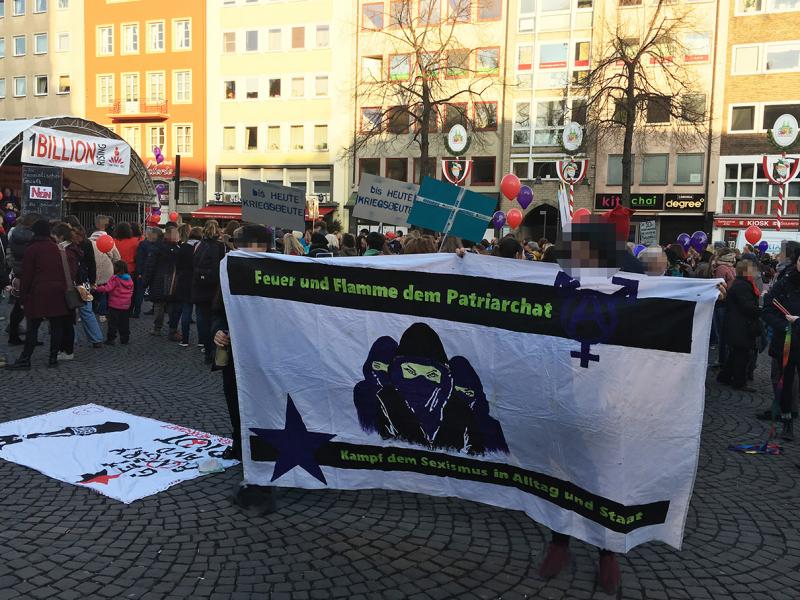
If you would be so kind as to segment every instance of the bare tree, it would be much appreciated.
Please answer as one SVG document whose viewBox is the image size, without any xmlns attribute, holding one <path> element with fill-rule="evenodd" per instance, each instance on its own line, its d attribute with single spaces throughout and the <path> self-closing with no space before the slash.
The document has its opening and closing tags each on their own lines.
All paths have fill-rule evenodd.
<svg viewBox="0 0 800 600">
<path fill-rule="evenodd" d="M 474 10 L 488 18 L 504 4 L 499 0 L 448 0 L 444 4 L 439 0 L 396 0 L 389 3 L 390 9 L 386 14 L 380 5 L 364 15 L 368 29 L 375 29 L 373 41 L 379 57 L 371 57 L 363 53 L 354 96 L 360 120 L 352 144 L 345 152 L 354 156 L 364 149 L 375 151 L 418 148 L 420 159 L 420 177 L 435 175 L 430 163 L 432 135 L 439 131 L 440 124 L 445 131 L 456 122 L 463 124 L 473 135 L 473 145 L 482 146 L 480 130 L 497 128 L 497 103 L 484 103 L 484 95 L 491 88 L 500 84 L 501 69 L 499 51 L 489 48 L 466 47 L 461 43 L 463 23 L 472 20 Z M 387 49 L 389 65 L 384 64 L 383 57 Z M 471 103 L 475 108 L 472 114 L 467 108 Z"/>
<path fill-rule="evenodd" d="M 622 136 L 622 201 L 629 206 L 633 171 L 632 159 L 635 133 L 640 144 L 660 138 L 669 140 L 672 145 L 679 147 L 701 143 L 708 130 L 705 92 L 691 66 L 691 52 L 685 41 L 688 36 L 695 35 L 691 10 L 676 5 L 668 0 L 658 0 L 657 4 L 648 6 L 639 13 L 619 10 L 614 28 L 607 28 L 603 41 L 592 49 L 593 59 L 590 70 L 571 86 L 573 95 L 583 95 L 587 100 L 587 128 L 592 141 L 597 144 L 608 142 L 618 143 Z"/>
</svg>

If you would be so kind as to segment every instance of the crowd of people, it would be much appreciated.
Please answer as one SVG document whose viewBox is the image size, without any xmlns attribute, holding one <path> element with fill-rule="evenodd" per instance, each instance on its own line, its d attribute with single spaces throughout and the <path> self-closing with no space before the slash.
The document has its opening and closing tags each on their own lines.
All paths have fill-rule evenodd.
<svg viewBox="0 0 800 600">
<path fill-rule="evenodd" d="M 231 221 L 223 228 L 211 219 L 202 227 L 169 222 L 166 226 L 141 228 L 137 223 L 115 223 L 108 216 L 98 215 L 89 233 L 74 216 L 54 223 L 30 213 L 19 217 L 7 233 L 0 227 L 0 284 L 12 304 L 6 329 L 9 345 L 23 347 L 19 356 L 5 367 L 12 370 L 30 370 L 42 323 L 47 319 L 50 333 L 48 367 L 74 359 L 76 331 L 82 331 L 91 349 L 132 342 L 130 320 L 152 315 L 151 336 L 162 336 L 181 347 L 199 346 L 206 364 L 220 371 L 232 424 L 233 444 L 224 457 L 242 459 L 235 370 L 219 277 L 219 263 L 233 249 L 319 258 L 450 252 L 462 256 L 471 253 L 511 259 L 567 264 L 562 259 L 575 249 L 563 241 L 555 245 L 546 239 L 521 241 L 513 235 L 474 243 L 452 237 L 418 231 L 381 233 L 362 229 L 358 234 L 330 233 L 322 222 L 304 232 L 287 232 Z M 646 275 L 719 279 L 720 294 L 714 313 L 710 347 L 716 350 L 719 383 L 748 392 L 759 354 L 769 348 L 774 396 L 772 406 L 758 416 L 782 422 L 782 438 L 792 440 L 796 405 L 795 379 L 800 370 L 800 243 L 785 242 L 778 257 L 762 254 L 749 245 L 742 252 L 720 244 L 701 252 L 676 244 L 638 249 L 618 243 L 612 229 L 612 255 L 603 258 L 617 268 Z M 569 537 L 555 533 L 541 568 L 543 577 L 554 577 L 567 565 Z M 245 509 L 270 505 L 270 488 L 243 484 L 234 500 Z M 600 551 L 600 577 L 604 589 L 613 590 L 619 586 L 619 569 L 613 553 Z M 595 244 L 589 227 L 589 238 L 573 234 L 572 242 Z M 585 257 L 594 266 L 601 266 L 594 250 Z M 143 312 L 145 299 L 152 305 L 149 311 Z"/>
</svg>

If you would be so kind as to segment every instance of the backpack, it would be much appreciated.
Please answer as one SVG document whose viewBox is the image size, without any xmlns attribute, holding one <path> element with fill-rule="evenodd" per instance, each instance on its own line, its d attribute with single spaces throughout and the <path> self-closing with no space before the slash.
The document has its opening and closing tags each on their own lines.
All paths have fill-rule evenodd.
<svg viewBox="0 0 800 600">
<path fill-rule="evenodd" d="M 219 255 L 219 249 L 216 243 L 205 240 L 196 246 L 193 261 L 193 283 L 199 287 L 205 289 L 216 287 L 219 282 L 219 265 L 221 257 Z"/>
</svg>

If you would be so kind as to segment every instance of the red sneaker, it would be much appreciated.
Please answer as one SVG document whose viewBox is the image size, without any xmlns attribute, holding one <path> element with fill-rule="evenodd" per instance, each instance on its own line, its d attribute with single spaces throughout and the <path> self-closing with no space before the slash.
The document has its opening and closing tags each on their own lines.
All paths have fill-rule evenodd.
<svg viewBox="0 0 800 600">
<path fill-rule="evenodd" d="M 555 543 L 551 542 L 548 547 L 547 553 L 539 571 L 541 577 L 545 579 L 550 579 L 555 577 L 569 564 L 569 549 L 568 545 Z"/>
<path fill-rule="evenodd" d="M 619 567 L 615 554 L 611 552 L 602 552 L 600 556 L 599 565 L 599 578 L 602 589 L 608 594 L 616 594 L 620 586 L 621 578 Z"/>
</svg>

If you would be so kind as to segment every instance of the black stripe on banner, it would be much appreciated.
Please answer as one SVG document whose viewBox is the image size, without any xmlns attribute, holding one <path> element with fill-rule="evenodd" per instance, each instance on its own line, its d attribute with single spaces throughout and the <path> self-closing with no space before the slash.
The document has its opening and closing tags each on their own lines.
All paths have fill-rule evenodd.
<svg viewBox="0 0 800 600">
<path fill-rule="evenodd" d="M 319 465 L 342 469 L 408 472 L 511 487 L 545 500 L 561 508 L 578 514 L 610 530 L 624 534 L 643 527 L 665 523 L 669 507 L 669 501 L 627 506 L 589 492 L 569 482 L 536 472 L 501 463 L 487 462 L 465 457 L 459 457 L 414 449 L 327 442 L 314 454 Z M 275 462 L 278 456 L 276 449 L 258 436 L 250 436 L 251 459 L 255 462 Z"/>
<path fill-rule="evenodd" d="M 460 322 L 522 332 L 577 340 L 586 344 L 606 344 L 690 354 L 695 302 L 661 298 L 636 299 L 637 280 L 624 280 L 623 272 L 613 282 L 626 281 L 633 286 L 633 292 L 627 296 L 605 294 L 592 290 L 573 289 L 479 277 L 332 265 L 315 262 L 303 263 L 264 258 L 228 257 L 228 273 L 231 293 L 377 312 L 402 314 Z"/>
</svg>

